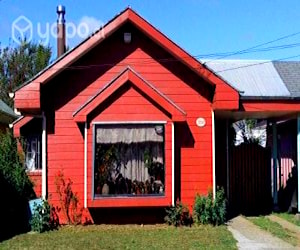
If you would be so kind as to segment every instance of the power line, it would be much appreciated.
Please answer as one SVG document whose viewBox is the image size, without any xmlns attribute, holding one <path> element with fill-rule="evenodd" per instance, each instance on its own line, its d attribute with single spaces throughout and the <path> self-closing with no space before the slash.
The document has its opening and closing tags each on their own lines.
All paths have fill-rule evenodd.
<svg viewBox="0 0 300 250">
<path fill-rule="evenodd" d="M 250 64 L 236 67 L 226 69 L 218 71 L 215 71 L 215 73 L 219 73 L 233 70 L 244 68 L 260 65 L 272 62 L 270 61 L 262 61 L 262 62 Z M 300 57 L 300 54 L 292 56 L 288 57 L 282 58 L 280 58 L 273 61 L 282 61 L 294 58 Z"/>
<path fill-rule="evenodd" d="M 132 64 L 146 65 L 150 65 L 156 62 L 156 61 L 161 62 L 170 62 L 179 61 L 179 59 L 173 58 L 163 58 L 157 59 L 154 62 L 152 58 L 131 58 L 133 59 L 129 62 Z M 265 51 L 270 51 L 284 49 L 294 48 L 300 46 L 300 43 L 295 43 L 291 44 L 287 44 L 275 46 L 268 47 L 260 49 L 254 49 L 250 51 L 244 52 L 245 53 L 251 53 Z M 86 69 L 96 67 L 114 66 L 116 64 L 114 63 L 108 63 L 104 64 L 100 64 L 80 65 L 68 66 L 64 68 L 73 69 Z M 196 56 L 192 56 L 197 59 L 198 59 L 204 56 L 202 55 L 198 55 Z M 118 63 L 118 65 L 125 65 L 125 66 L 129 63 Z M 211 61 L 206 62 L 203 64 L 207 64 L 215 60 L 211 60 Z"/>
<path fill-rule="evenodd" d="M 214 57 L 220 55 L 220 57 L 209 61 L 204 62 L 203 65 L 207 65 L 211 62 L 234 55 L 239 55 L 249 53 L 265 52 L 269 51 L 287 49 L 294 48 L 300 46 L 300 43 L 285 44 L 274 46 L 267 47 L 263 48 L 259 48 L 259 47 L 279 41 L 300 34 L 300 32 L 296 32 L 273 40 L 271 41 L 256 45 L 246 49 L 233 52 L 229 52 L 205 54 L 200 54 L 192 57 L 196 59 L 199 59 L 207 57 Z M 68 66 L 60 68 L 53 68 L 53 70 L 62 69 L 86 69 L 94 67 L 101 67 L 118 65 L 120 66 L 124 65 L 128 65 L 128 63 L 119 63 L 111 63 L 84 65 L 78 65 Z M 136 61 L 130 61 L 131 64 L 149 65 L 155 63 L 152 58 L 136 58 Z M 171 58 L 163 58 L 157 59 L 154 61 L 163 62 L 170 62 L 179 61 L 181 60 L 173 57 Z M 219 71 L 220 72 L 226 71 L 234 69 L 247 67 L 252 66 L 252 65 L 247 65 L 225 70 Z M 298 57 L 298 55 L 294 56 L 288 57 L 287 58 L 279 59 L 277 60 L 285 60 Z M 258 64 L 263 64 L 268 62 L 264 61 L 259 63 Z M 253 64 L 253 65 L 257 65 L 257 64 Z"/>
<path fill-rule="evenodd" d="M 256 45 L 242 50 L 240 50 L 231 54 L 225 55 L 215 59 L 214 60 L 218 60 L 231 56 L 240 54 L 241 53 L 254 49 L 255 49 L 259 47 L 267 45 L 275 42 L 289 38 L 300 34 L 300 31 L 291 34 L 280 37 L 273 40 Z M 213 60 L 212 60 L 207 62 L 206 63 L 212 62 Z"/>
<path fill-rule="evenodd" d="M 300 46 L 300 43 L 294 43 L 290 44 L 286 44 L 275 46 L 268 47 L 259 49 L 254 49 L 246 51 L 239 53 L 239 55 L 248 53 L 265 52 L 276 50 L 288 49 L 293 48 Z M 205 55 L 195 56 L 195 58 L 203 58 L 219 56 L 226 56 L 236 52 L 223 52 L 225 53 L 213 54 L 209 54 Z M 215 59 L 215 60 L 219 60 L 220 59 Z M 207 63 L 210 62 L 209 60 Z M 215 61 L 214 60 L 210 60 L 213 61 Z"/>
</svg>

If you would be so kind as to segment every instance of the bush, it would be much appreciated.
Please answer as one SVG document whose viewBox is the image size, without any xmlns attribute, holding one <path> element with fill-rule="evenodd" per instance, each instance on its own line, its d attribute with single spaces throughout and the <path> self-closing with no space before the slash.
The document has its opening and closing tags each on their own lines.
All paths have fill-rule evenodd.
<svg viewBox="0 0 300 250">
<path fill-rule="evenodd" d="M 58 228 L 59 224 L 58 218 L 55 212 L 55 209 L 51 206 L 47 200 L 43 200 L 41 204 L 34 204 L 34 212 L 30 221 L 31 229 L 36 232 L 43 233 L 43 232 L 53 230 Z"/>
<path fill-rule="evenodd" d="M 193 217 L 196 223 L 201 224 L 206 224 L 219 225 L 224 224 L 225 220 L 226 212 L 226 202 L 225 195 L 223 187 L 222 189 L 217 189 L 215 201 L 213 198 L 213 194 L 211 190 L 209 191 L 207 196 L 196 195 L 194 207 L 193 212 Z"/>
<path fill-rule="evenodd" d="M 10 132 L 4 134 L 0 134 L 0 173 L 7 183 L 14 189 L 15 193 L 21 197 L 23 197 L 27 199 L 34 198 L 35 195 L 33 191 L 33 185 L 26 173 L 25 169 L 21 160 L 18 152 L 17 141 Z"/>
<path fill-rule="evenodd" d="M 167 224 L 172 225 L 177 227 L 180 226 L 189 226 L 192 224 L 192 220 L 188 207 L 184 205 L 180 202 L 178 202 L 177 201 L 176 206 L 169 207 L 171 208 L 166 209 L 166 214 L 165 218 L 164 218 Z"/>
</svg>

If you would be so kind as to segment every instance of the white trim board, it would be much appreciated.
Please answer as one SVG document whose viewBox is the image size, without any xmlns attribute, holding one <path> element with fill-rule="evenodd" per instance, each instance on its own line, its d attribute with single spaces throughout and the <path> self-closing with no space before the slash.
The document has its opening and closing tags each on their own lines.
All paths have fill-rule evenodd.
<svg viewBox="0 0 300 250">
<path fill-rule="evenodd" d="M 43 120 L 42 121 L 42 198 L 45 199 L 47 198 L 47 160 L 46 151 L 47 141 L 46 124 L 46 117 L 43 111 L 42 116 Z"/>
<path fill-rule="evenodd" d="M 84 208 L 87 208 L 87 144 L 88 146 L 87 141 L 88 140 L 87 133 L 87 122 L 85 122 L 84 135 Z"/>
</svg>

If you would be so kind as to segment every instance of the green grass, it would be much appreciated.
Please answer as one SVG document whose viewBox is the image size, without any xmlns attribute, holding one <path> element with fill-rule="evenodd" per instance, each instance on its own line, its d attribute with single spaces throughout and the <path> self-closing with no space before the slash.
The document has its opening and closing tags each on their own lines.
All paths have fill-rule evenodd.
<svg viewBox="0 0 300 250">
<path fill-rule="evenodd" d="M 296 219 L 294 214 L 284 213 L 274 213 L 274 215 L 275 215 L 292 223 L 298 226 L 300 226 L 300 220 Z"/>
<path fill-rule="evenodd" d="M 35 233 L 30 233 L 17 236 L 9 240 L 0 243 L 0 249 L 236 249 L 236 242 L 225 226 L 214 227 L 210 226 L 200 226 L 179 228 L 163 225 L 148 225 L 144 226 L 132 225 L 124 225 L 120 226 L 110 225 L 93 225 L 91 226 L 79 226 L 73 227 L 69 226 L 63 227 L 59 230 L 41 234 Z"/>
<path fill-rule="evenodd" d="M 253 223 L 258 226 L 262 229 L 269 232 L 275 236 L 295 246 L 297 245 L 297 240 L 293 233 L 286 229 L 282 227 L 279 223 L 275 222 L 274 222 L 263 216 L 259 216 L 261 217 L 250 217 L 246 218 L 248 219 Z"/>
</svg>

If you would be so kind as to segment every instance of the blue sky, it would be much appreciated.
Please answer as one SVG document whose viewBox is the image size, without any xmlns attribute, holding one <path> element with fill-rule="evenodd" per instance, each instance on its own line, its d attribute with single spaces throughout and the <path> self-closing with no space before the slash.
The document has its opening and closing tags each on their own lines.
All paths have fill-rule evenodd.
<svg viewBox="0 0 300 250">
<path fill-rule="evenodd" d="M 80 1 L 62 0 L 58 1 L 34 0 L 29 1 L 19 0 L 0 0 L 0 38 L 1 46 L 6 46 L 11 40 L 13 22 L 23 15 L 33 24 L 33 40 L 38 41 L 42 40 L 37 31 L 39 23 L 42 31 L 46 31 L 47 23 L 51 26 L 56 20 L 56 5 L 61 4 L 66 5 L 66 21 L 78 26 L 82 22 L 87 22 L 90 28 L 107 22 L 126 7 L 130 6 L 153 25 L 192 55 L 202 58 L 209 58 L 208 54 L 238 51 L 294 33 L 300 32 L 300 0 L 254 0 L 250 1 L 240 0 L 172 0 L 133 1 L 119 0 L 109 1 L 93 0 Z M 299 34 L 259 48 L 263 48 L 283 45 L 289 47 L 293 44 L 294 48 L 278 49 L 272 49 L 268 51 L 260 51 L 242 55 L 238 53 L 225 59 L 279 59 L 299 55 L 291 60 L 300 60 L 300 33 Z M 77 35 L 71 39 L 67 39 L 70 47 L 74 46 L 82 39 Z M 50 35 L 49 45 L 53 48 L 53 53 L 56 54 L 56 40 Z"/>
</svg>

